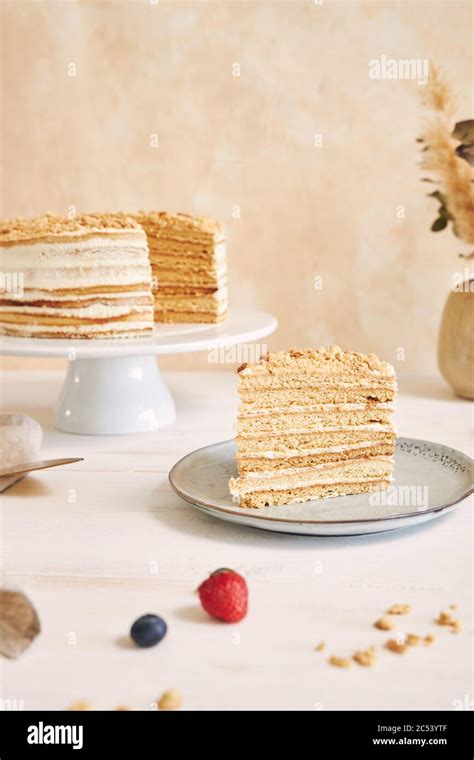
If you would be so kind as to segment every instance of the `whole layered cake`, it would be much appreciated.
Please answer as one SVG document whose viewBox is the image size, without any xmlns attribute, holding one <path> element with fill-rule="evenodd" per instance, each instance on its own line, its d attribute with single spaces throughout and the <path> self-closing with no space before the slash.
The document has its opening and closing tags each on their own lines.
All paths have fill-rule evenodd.
<svg viewBox="0 0 474 760">
<path fill-rule="evenodd" d="M 0 333 L 16 336 L 50 338 L 91 338 L 134 337 L 151 334 L 154 322 L 218 323 L 225 318 L 227 310 L 227 278 L 224 234 L 220 225 L 206 217 L 152 211 L 152 212 L 81 215 L 69 218 L 48 214 L 32 219 L 17 218 L 0 223 L 0 274 L 3 279 L 0 291 Z"/>
<path fill-rule="evenodd" d="M 152 280 L 145 232 L 136 220 L 124 214 L 81 215 L 73 218 L 65 218 L 48 214 L 34 219 L 16 219 L 0 223 L 0 268 L 4 285 L 0 292 L 0 332 L 14 336 L 50 338 L 91 338 L 132 337 L 151 334 L 153 325 L 153 299 L 151 291 Z M 7 286 L 15 280 L 15 289 Z"/>
<path fill-rule="evenodd" d="M 314 499 L 369 492 L 386 489 L 392 481 L 396 432 L 392 418 L 397 386 L 394 368 L 376 356 L 343 351 L 336 345 L 325 348 L 272 353 L 252 364 L 243 365 L 238 369 L 240 404 L 237 425 L 237 453 L 238 477 L 230 479 L 229 488 L 234 498 L 243 507 L 259 507 L 302 502 Z"/>
<path fill-rule="evenodd" d="M 225 242 L 223 230 L 218 223 L 209 218 L 180 213 L 173 214 L 165 212 L 141 212 L 135 216 L 147 234 L 150 259 L 154 281 L 154 318 L 156 322 L 181 322 L 214 323 L 222 321 L 225 317 L 227 309 L 227 276 Z"/>
</svg>

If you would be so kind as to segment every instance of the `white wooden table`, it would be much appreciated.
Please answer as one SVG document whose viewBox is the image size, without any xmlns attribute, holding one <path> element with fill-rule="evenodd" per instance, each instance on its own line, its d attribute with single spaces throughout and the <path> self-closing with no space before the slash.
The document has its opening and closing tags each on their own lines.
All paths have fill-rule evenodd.
<svg viewBox="0 0 474 760">
<path fill-rule="evenodd" d="M 221 522 L 198 512 L 173 494 L 166 475 L 175 461 L 197 447 L 232 437 L 236 406 L 236 376 L 229 372 L 177 373 L 166 376 L 177 402 L 178 418 L 174 426 L 152 434 L 100 438 L 72 436 L 51 430 L 52 407 L 62 379 L 57 374 L 6 373 L 1 386 L 2 408 L 29 413 L 45 427 L 43 457 L 84 456 L 85 462 L 32 475 L 2 495 L 0 529 L 1 568 L 4 583 L 23 589 L 34 602 L 42 622 L 42 634 L 20 660 L 0 662 L 0 698 L 23 700 L 25 709 L 62 709 L 83 698 L 99 709 L 113 709 L 120 704 L 147 710 L 166 688 L 180 689 L 186 709 L 454 709 L 472 699 L 472 506 L 466 501 L 451 514 L 418 528 L 358 538 L 315 538 L 266 533 Z M 419 378 L 401 384 L 397 418 L 399 434 L 438 441 L 470 453 L 471 404 L 454 398 L 438 378 Z M 399 629 L 417 633 L 436 632 L 436 642 L 430 647 L 415 648 L 400 656 L 380 649 L 376 667 L 345 670 L 328 666 L 328 654 L 349 655 L 356 649 L 385 641 L 389 635 L 370 626 L 391 603 L 412 603 L 413 614 L 400 622 Z M 250 612 L 240 625 L 226 625 L 211 620 L 201 611 L 195 589 L 208 573 L 224 565 L 244 573 L 250 588 Z M 166 639 L 154 649 L 140 650 L 130 645 L 127 636 L 132 620 L 147 611 L 162 615 L 170 625 Z M 457 603 L 466 629 L 458 636 L 432 623 L 436 614 L 451 603 Z M 328 643 L 324 654 L 313 651 L 319 641 Z"/>
</svg>

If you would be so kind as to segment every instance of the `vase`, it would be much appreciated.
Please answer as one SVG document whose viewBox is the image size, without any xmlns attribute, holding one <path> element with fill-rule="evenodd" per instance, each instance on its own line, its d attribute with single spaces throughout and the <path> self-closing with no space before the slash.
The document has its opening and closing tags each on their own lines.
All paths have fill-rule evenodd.
<svg viewBox="0 0 474 760">
<path fill-rule="evenodd" d="M 474 399 L 474 278 L 467 278 L 449 294 L 443 312 L 440 328 L 438 344 L 438 364 L 442 375 L 451 386 L 458 396 L 469 399 Z"/>
</svg>

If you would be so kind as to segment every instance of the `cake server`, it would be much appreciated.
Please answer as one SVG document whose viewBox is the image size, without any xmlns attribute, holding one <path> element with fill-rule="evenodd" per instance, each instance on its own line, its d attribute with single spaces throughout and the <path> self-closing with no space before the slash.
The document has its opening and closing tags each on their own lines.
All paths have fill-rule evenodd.
<svg viewBox="0 0 474 760">
<path fill-rule="evenodd" d="M 83 458 L 65 458 L 59 459 L 42 460 L 34 462 L 22 463 L 5 468 L 0 469 L 0 477 L 7 477 L 9 476 L 25 474 L 32 471 L 50 468 L 73 463 L 83 461 Z"/>
</svg>

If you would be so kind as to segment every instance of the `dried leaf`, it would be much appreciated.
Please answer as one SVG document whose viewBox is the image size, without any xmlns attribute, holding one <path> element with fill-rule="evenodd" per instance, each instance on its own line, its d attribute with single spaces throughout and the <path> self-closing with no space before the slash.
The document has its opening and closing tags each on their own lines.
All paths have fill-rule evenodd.
<svg viewBox="0 0 474 760">
<path fill-rule="evenodd" d="M 470 142 L 474 141 L 474 119 L 469 119 L 463 121 L 457 122 L 452 133 L 453 137 L 461 142 Z"/>
<path fill-rule="evenodd" d="M 440 217 L 434 221 L 431 227 L 431 230 L 437 232 L 437 231 L 441 231 L 447 227 L 448 222 L 446 218 L 444 217 Z"/>
<path fill-rule="evenodd" d="M 458 156 L 466 161 L 470 166 L 474 166 L 474 141 L 469 143 L 463 143 L 457 147 L 455 152 Z"/>
<path fill-rule="evenodd" d="M 40 631 L 40 624 L 38 616 L 30 601 L 23 593 L 4 589 L 0 589 L 0 654 L 10 658 L 17 658 L 28 648 Z"/>
</svg>

